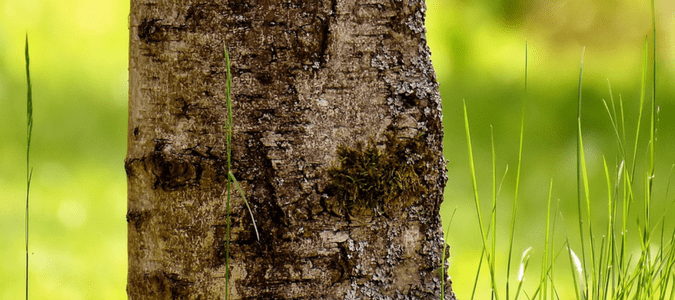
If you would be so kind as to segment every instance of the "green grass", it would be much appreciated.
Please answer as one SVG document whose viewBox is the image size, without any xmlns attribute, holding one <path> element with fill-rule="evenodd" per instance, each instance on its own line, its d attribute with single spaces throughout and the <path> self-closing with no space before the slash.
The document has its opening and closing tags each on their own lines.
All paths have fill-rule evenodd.
<svg viewBox="0 0 675 300">
<path fill-rule="evenodd" d="M 471 139 L 468 115 L 465 101 L 463 101 L 464 122 L 467 144 L 475 207 L 477 213 L 480 232 L 483 242 L 483 247 L 471 299 L 474 299 L 478 278 L 482 264 L 482 258 L 486 257 L 491 279 L 491 294 L 494 299 L 499 299 L 497 284 L 495 277 L 496 237 L 497 197 L 508 172 L 508 164 L 500 184 L 500 188 L 497 189 L 496 153 L 494 139 L 494 131 L 492 125 L 490 127 L 492 162 L 492 207 L 490 215 L 490 222 L 491 242 L 488 246 L 488 234 L 483 227 L 478 189 Z M 506 299 L 510 299 L 510 286 L 509 281 L 511 270 L 511 264 L 516 220 L 516 216 L 520 182 L 523 148 L 525 113 L 525 101 L 523 101 L 520 130 L 519 147 L 514 200 L 513 201 L 511 220 L 511 228 L 509 238 L 508 260 L 507 264 L 505 289 Z M 523 100 L 527 91 L 527 42 L 525 48 L 525 86 Z M 524 254 L 530 251 L 526 249 L 521 260 L 521 265 L 524 271 L 525 266 L 529 260 L 529 256 Z M 522 284 L 522 274 L 519 274 L 519 279 L 518 290 L 515 297 L 517 300 Z"/>
<path fill-rule="evenodd" d="M 226 135 L 227 174 L 226 197 L 226 272 L 225 276 L 226 280 L 225 286 L 226 292 L 225 299 L 229 299 L 229 289 L 230 267 L 229 259 L 230 253 L 230 209 L 232 183 L 239 192 L 249 212 L 256 235 L 257 240 L 260 240 L 259 234 L 255 220 L 249 204 L 247 201 L 244 193 L 231 170 L 231 148 L 233 121 L 232 112 L 231 93 L 232 79 L 231 74 L 229 53 L 224 45 L 224 58 L 226 66 L 227 77 L 226 82 L 226 102 L 227 110 Z"/>
<path fill-rule="evenodd" d="M 511 226 L 509 240 L 509 251 L 507 265 L 506 297 L 509 299 L 509 285 L 511 261 L 512 257 L 514 236 L 516 219 L 516 212 L 519 194 L 523 149 L 525 115 L 525 98 L 527 94 L 528 56 L 527 41 L 525 47 L 525 70 L 524 87 L 521 116 L 521 120 L 519 140 L 519 147 L 516 179 L 512 213 L 511 218 Z M 496 164 L 493 157 L 493 165 Z M 497 247 L 493 243 L 493 249 Z M 520 290 L 520 283 L 519 288 Z"/>
<path fill-rule="evenodd" d="M 225 299 L 229 299 L 229 289 L 230 267 L 229 261 L 230 251 L 230 211 L 231 189 L 231 179 L 235 176 L 230 176 L 231 172 L 231 147 L 232 127 L 233 123 L 232 118 L 232 109 L 230 96 L 232 79 L 230 69 L 230 63 L 229 54 L 226 47 L 224 47 L 224 57 L 227 70 L 226 89 L 227 122 L 226 125 L 226 145 L 227 165 L 227 169 L 226 202 L 226 259 L 225 263 L 226 267 L 225 282 Z"/>
<path fill-rule="evenodd" d="M 492 147 L 492 211 L 489 217 L 491 227 L 485 228 L 481 207 L 466 100 L 462 102 L 472 189 L 478 224 L 483 247 L 471 299 L 473 299 L 484 261 L 489 272 L 491 299 L 500 299 L 500 294 L 503 290 L 507 300 L 524 296 L 528 299 L 560 299 L 559 287 L 574 286 L 575 299 L 614 299 L 618 300 L 639 299 L 675 299 L 675 228 L 666 228 L 666 217 L 673 214 L 674 198 L 657 220 L 652 212 L 654 199 L 653 190 L 657 142 L 658 110 L 656 94 L 656 31 L 654 26 L 652 39 L 654 50 L 651 66 L 653 73 L 651 80 L 652 91 L 650 103 L 646 103 L 649 83 L 649 37 L 645 37 L 640 92 L 631 157 L 626 149 L 630 141 L 627 137 L 624 102 L 620 95 L 617 107 L 609 82 L 609 102 L 602 100 L 616 140 L 617 153 L 614 164 L 608 163 L 607 157 L 601 156 L 605 187 L 590 178 L 584 144 L 582 109 L 582 95 L 585 48 L 582 53 L 579 71 L 577 97 L 576 148 L 577 236 L 569 236 L 566 230 L 556 239 L 556 223 L 559 212 L 557 207 L 552 211 L 553 179 L 549 182 L 546 209 L 545 231 L 539 276 L 526 276 L 530 255 L 538 249 L 526 248 L 521 257 L 517 281 L 511 281 L 511 271 L 520 178 L 520 166 L 523 160 L 524 104 L 521 121 L 517 170 L 505 270 L 506 282 L 497 282 L 496 255 L 495 231 L 497 206 L 496 165 L 493 129 L 490 125 L 490 140 Z M 650 105 L 648 141 L 641 140 L 643 116 L 645 105 Z M 569 262 L 569 271 L 560 271 L 557 262 L 565 251 Z M 534 287 L 529 295 L 522 285 L 529 278 L 535 278 Z M 667 202 L 674 164 L 665 186 L 666 194 L 663 202 Z M 594 208 L 599 201 L 607 201 L 605 212 Z M 590 190 L 604 190 L 604 200 L 593 194 Z M 630 251 L 631 245 L 639 245 L 639 251 Z M 646 147 L 644 156 L 637 150 Z M 607 219 L 601 224 L 597 224 L 597 219 Z M 652 16 L 654 19 L 654 4 L 652 0 Z M 637 236 L 629 235 L 635 229 Z M 511 293 L 515 283 L 515 294 Z"/>
<path fill-rule="evenodd" d="M 29 64 L 30 66 L 28 36 L 26 33 L 25 46 L 25 61 L 27 85 L 27 130 L 26 134 L 27 138 L 26 159 L 26 196 L 25 219 L 25 298 L 28 299 L 29 283 L 29 279 L 28 275 L 29 269 L 29 214 L 30 216 L 29 205 L 30 185 L 32 177 L 32 169 L 30 165 L 30 149 L 32 136 L 33 122 L 33 112 L 32 91 L 32 87 L 30 77 L 30 71 Z"/>
<path fill-rule="evenodd" d="M 475 167 L 472 148 L 470 130 L 467 111 L 465 102 L 463 103 L 464 111 L 464 117 L 465 129 L 467 140 L 467 145 L 469 156 L 471 174 L 474 199 L 480 229 L 480 233 L 483 243 L 483 254 L 485 254 L 490 273 L 492 288 L 492 294 L 495 299 L 499 300 L 496 284 L 495 275 L 495 270 L 492 253 L 488 249 L 488 234 L 484 228 L 480 205 L 480 202 L 476 177 Z M 492 214 L 496 213 L 494 210 Z"/>
</svg>

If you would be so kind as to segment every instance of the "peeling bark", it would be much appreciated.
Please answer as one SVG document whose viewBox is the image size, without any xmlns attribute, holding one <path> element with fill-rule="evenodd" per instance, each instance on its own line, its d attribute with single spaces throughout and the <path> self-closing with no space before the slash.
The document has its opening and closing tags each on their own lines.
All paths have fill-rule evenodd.
<svg viewBox="0 0 675 300">
<path fill-rule="evenodd" d="M 223 57 L 223 45 L 229 49 L 232 62 L 234 123 L 232 145 L 233 171 L 248 199 L 261 234 L 258 242 L 243 200 L 233 193 L 231 218 L 229 299 L 440 299 L 441 279 L 435 270 L 440 267 L 443 238 L 439 211 L 446 179 L 442 145 L 441 101 L 424 30 L 425 3 L 420 0 L 326 0 L 309 2 L 297 0 L 267 1 L 132 0 L 130 20 L 130 76 L 128 153 L 125 163 L 128 179 L 128 299 L 225 299 L 226 187 L 226 68 Z M 386 179 L 376 185 L 385 192 L 336 192 L 336 170 L 348 167 L 342 154 L 367 151 L 387 163 L 385 172 L 408 176 L 400 181 Z M 338 204 L 342 195 L 367 198 L 368 206 Z M 448 279 L 445 299 L 455 299 Z M 386 194 L 386 203 L 373 195 Z M 362 178 L 389 178 L 371 174 Z M 397 164 L 390 157 L 403 157 Z M 369 185 L 354 185 L 354 190 Z"/>
</svg>

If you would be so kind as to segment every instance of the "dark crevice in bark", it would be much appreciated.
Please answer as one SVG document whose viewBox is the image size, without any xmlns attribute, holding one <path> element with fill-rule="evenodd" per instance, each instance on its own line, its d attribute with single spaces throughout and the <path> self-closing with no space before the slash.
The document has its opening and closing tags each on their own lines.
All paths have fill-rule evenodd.
<svg viewBox="0 0 675 300">
<path fill-rule="evenodd" d="M 140 26 L 138 28 L 139 34 L 138 32 L 138 37 L 143 40 L 147 43 L 156 43 L 165 40 L 166 36 L 166 26 L 159 23 L 162 19 L 144 19 Z"/>
<path fill-rule="evenodd" d="M 143 222 L 147 219 L 148 215 L 149 215 L 147 211 L 140 211 L 129 209 L 126 215 L 126 219 L 127 223 L 131 224 L 138 230 L 143 226 Z"/>
</svg>

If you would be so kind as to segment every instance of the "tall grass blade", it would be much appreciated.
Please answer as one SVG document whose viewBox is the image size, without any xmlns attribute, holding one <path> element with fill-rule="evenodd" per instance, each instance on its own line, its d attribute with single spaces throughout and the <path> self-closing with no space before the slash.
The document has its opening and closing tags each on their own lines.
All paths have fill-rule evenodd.
<svg viewBox="0 0 675 300">
<path fill-rule="evenodd" d="M 653 67 L 652 90 L 651 112 L 650 133 L 649 156 L 649 165 L 650 169 L 649 180 L 649 193 L 651 196 L 652 183 L 654 176 L 654 164 L 656 124 L 656 95 L 657 73 L 657 37 L 656 32 L 655 9 L 655 5 L 654 0 L 651 0 L 652 23 L 653 25 L 653 56 L 652 63 Z"/>
<path fill-rule="evenodd" d="M 611 83 L 609 79 L 607 79 L 609 95 L 610 95 L 610 100 L 612 108 L 613 114 L 614 117 L 618 116 L 614 99 L 612 90 Z"/>
<path fill-rule="evenodd" d="M 553 179 L 550 180 L 547 207 L 546 224 L 546 228 L 544 244 L 544 251 L 542 261 L 542 265 L 540 277 L 540 285 L 542 288 L 542 293 L 539 299 L 545 300 L 547 297 L 548 288 L 547 283 L 549 263 L 548 255 L 550 254 L 549 240 L 549 236 L 551 227 L 550 221 L 551 211 L 551 203 L 553 183 Z"/>
<path fill-rule="evenodd" d="M 651 297 L 653 284 L 654 268 L 650 263 L 652 262 L 651 251 L 651 207 L 652 191 L 654 175 L 654 163 L 655 145 L 656 139 L 655 135 L 656 131 L 656 91 L 657 69 L 656 28 L 655 17 L 654 0 L 651 0 L 653 39 L 653 48 L 652 69 L 653 73 L 652 82 L 652 92 L 650 122 L 648 158 L 649 167 L 647 176 L 645 180 L 645 191 L 643 240 L 643 265 L 645 270 L 642 275 L 643 284 L 640 287 L 643 294 L 647 297 Z"/>
<path fill-rule="evenodd" d="M 25 217 L 25 298 L 29 299 L 29 218 L 30 213 L 29 208 L 29 201 L 30 187 L 32 176 L 32 167 L 30 167 L 30 149 L 32 137 L 33 121 L 33 112 L 32 87 L 30 77 L 30 71 L 29 64 L 30 66 L 29 51 L 28 36 L 26 33 L 25 46 L 25 61 L 27 85 L 27 137 L 26 160 L 26 173 L 27 175 Z"/>
<path fill-rule="evenodd" d="M 583 223 L 582 200 L 583 198 L 582 191 L 582 180 L 585 181 L 586 177 L 585 166 L 585 161 L 581 128 L 581 116 L 582 90 L 583 68 L 585 50 L 584 46 L 582 53 L 579 76 L 578 95 L 578 105 L 577 128 L 577 177 L 578 215 L 580 235 L 582 254 L 582 262 L 585 267 L 586 263 L 586 254 L 583 230 Z M 588 186 L 586 182 L 583 182 L 583 186 L 587 197 L 587 202 L 589 201 L 588 196 Z M 581 277 L 585 279 L 585 276 Z M 590 214 L 590 209 L 588 211 Z"/>
<path fill-rule="evenodd" d="M 227 164 L 227 173 L 231 175 L 231 142 L 233 122 L 232 117 L 232 109 L 230 96 L 232 79 L 231 74 L 229 53 L 224 45 L 224 56 L 227 74 L 226 87 L 227 122 L 226 127 L 226 142 Z M 227 195 L 226 202 L 226 277 L 226 292 L 225 299 L 229 299 L 229 290 L 230 268 L 229 260 L 230 252 L 230 211 L 231 189 L 231 180 L 230 176 L 227 176 L 227 180 L 226 191 Z"/>
<path fill-rule="evenodd" d="M 525 110 L 527 92 L 528 70 L 528 46 L 526 40 L 525 49 L 525 79 L 521 112 L 521 118 L 519 142 L 519 150 L 516 175 L 516 180 L 514 196 L 511 219 L 511 224 L 509 240 L 509 250 L 507 262 L 506 287 L 506 299 L 509 300 L 509 284 L 511 264 L 513 248 L 513 244 L 515 228 L 517 205 L 519 193 L 522 158 L 523 148 L 524 132 Z"/>
<path fill-rule="evenodd" d="M 610 273 L 609 269 L 604 267 L 605 265 L 609 266 L 613 266 L 612 253 L 614 239 L 613 230 L 614 221 L 613 208 L 614 208 L 613 193 L 614 188 L 611 181 L 611 177 L 605 157 L 602 155 L 605 173 L 605 177 L 607 186 L 608 200 L 608 216 L 607 227 L 605 235 L 606 239 L 606 245 L 604 238 L 600 251 L 600 256 L 598 272 L 598 280 L 599 286 L 595 286 L 597 296 L 595 299 L 607 298 L 600 295 L 606 296 L 608 291 L 610 278 L 609 280 Z M 605 290 L 601 290 L 603 284 Z"/>
<path fill-rule="evenodd" d="M 497 229 L 496 224 L 497 199 L 496 176 L 496 159 L 494 139 L 494 133 L 492 123 L 490 126 L 491 141 L 492 157 L 492 199 L 491 222 L 491 252 L 490 256 L 492 260 L 489 266 L 492 275 L 495 273 L 496 242 L 496 233 Z"/>
<path fill-rule="evenodd" d="M 483 243 L 484 250 L 486 253 L 487 261 L 489 266 L 492 265 L 492 259 L 487 248 L 487 234 L 484 228 L 482 216 L 480 206 L 475 169 L 470 132 L 470 129 L 468 119 L 468 115 L 465 101 L 463 101 L 464 115 L 464 119 L 465 129 L 467 141 L 467 146 L 469 154 L 471 176 L 472 178 L 472 185 L 476 209 L 479 223 L 480 231 Z M 496 285 L 494 270 L 490 268 L 490 272 L 492 289 L 493 294 L 497 300 L 499 299 L 497 290 L 495 285 Z"/>
<path fill-rule="evenodd" d="M 556 291 L 554 283 L 553 285 L 554 279 L 554 264 L 561 252 L 564 248 L 561 248 L 556 255 L 554 259 L 552 256 L 550 263 L 550 267 L 548 272 L 548 276 L 551 283 L 551 287 L 552 293 Z M 556 203 L 556 207 L 554 211 L 555 212 L 553 219 L 552 228 L 555 229 L 556 227 L 558 216 L 559 209 L 560 205 L 560 199 L 557 199 Z M 554 229 L 551 233 L 551 241 L 555 241 L 555 231 Z M 553 251 L 553 245 L 551 245 L 549 250 L 551 255 L 552 255 Z M 557 292 L 556 292 L 556 296 L 557 296 Z"/>
<path fill-rule="evenodd" d="M 643 109 L 646 95 L 647 73 L 648 51 L 648 37 L 645 37 L 644 45 L 644 49 L 642 70 L 642 74 L 641 87 L 639 108 L 638 115 L 638 120 L 636 130 L 634 148 L 632 160 L 631 173 L 629 178 L 631 179 L 631 184 L 634 176 L 636 166 L 637 152 L 638 147 L 639 143 L 639 136 L 642 120 Z"/>
<path fill-rule="evenodd" d="M 653 179 L 654 179 L 654 159 L 656 138 L 655 133 L 656 135 L 656 91 L 657 67 L 656 30 L 654 4 L 654 0 L 651 0 L 653 31 L 653 56 L 652 63 L 653 67 L 651 108 L 650 129 L 649 152 L 649 166 L 648 183 L 647 200 L 645 204 L 646 217 L 645 220 L 646 229 L 649 230 L 650 226 L 650 214 Z"/>
<path fill-rule="evenodd" d="M 626 262 L 627 232 L 628 234 L 627 225 L 628 217 L 628 213 L 631 209 L 631 203 L 635 196 L 634 195 L 632 184 L 632 180 L 628 172 L 627 168 L 624 168 L 624 198 L 622 206 L 623 206 L 622 233 L 622 241 L 620 257 L 620 262 L 621 276 L 619 280 L 620 282 L 625 281 L 628 273 L 628 267 L 630 264 L 630 260 Z"/>
<path fill-rule="evenodd" d="M 481 252 L 481 257 L 480 255 L 479 263 L 476 274 L 472 291 L 471 298 L 469 299 L 474 300 L 478 282 L 479 277 L 482 266 L 484 256 L 486 252 L 486 250 L 484 246 L 483 249 Z"/>
<path fill-rule="evenodd" d="M 627 141 L 626 137 L 625 120 L 624 106 L 623 103 L 622 96 L 620 93 L 619 98 L 619 102 L 621 117 L 622 139 L 623 141 Z M 624 158 L 624 160 L 626 159 L 628 158 Z"/>
<path fill-rule="evenodd" d="M 615 135 L 617 139 L 617 143 L 622 156 L 625 160 L 626 153 L 625 152 L 625 148 L 621 139 L 616 120 L 614 118 L 606 101 L 603 98 L 603 104 L 607 112 L 614 131 Z"/>
</svg>

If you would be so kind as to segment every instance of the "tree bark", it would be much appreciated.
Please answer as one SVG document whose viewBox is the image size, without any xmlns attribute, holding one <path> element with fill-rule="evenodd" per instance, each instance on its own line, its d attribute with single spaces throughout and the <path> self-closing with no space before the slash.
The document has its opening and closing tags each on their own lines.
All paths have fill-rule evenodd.
<svg viewBox="0 0 675 300">
<path fill-rule="evenodd" d="M 226 187 L 227 183 L 226 142 L 226 69 L 223 46 L 231 53 L 233 85 L 232 102 L 234 119 L 232 143 L 232 170 L 249 202 L 260 233 L 258 242 L 249 214 L 239 193 L 232 193 L 231 209 L 229 299 L 439 299 L 441 292 L 441 256 L 444 242 L 439 211 L 446 179 L 442 145 L 443 138 L 441 100 L 425 37 L 423 0 L 219 1 L 188 0 L 132 0 L 130 19 L 130 82 L 127 169 L 128 183 L 128 299 L 226 299 Z M 449 279 L 445 278 L 445 299 L 454 299 Z"/>
</svg>

